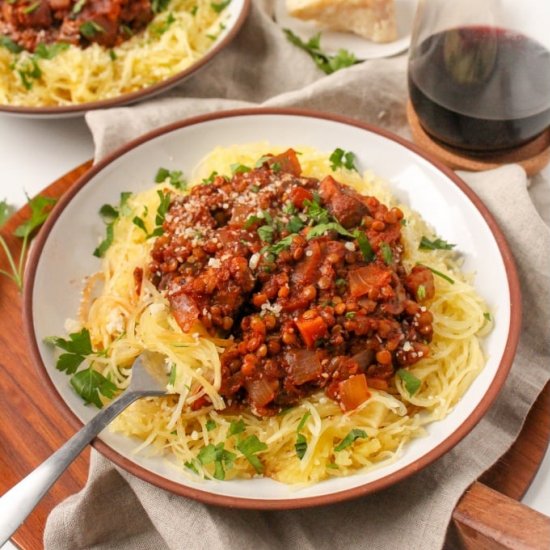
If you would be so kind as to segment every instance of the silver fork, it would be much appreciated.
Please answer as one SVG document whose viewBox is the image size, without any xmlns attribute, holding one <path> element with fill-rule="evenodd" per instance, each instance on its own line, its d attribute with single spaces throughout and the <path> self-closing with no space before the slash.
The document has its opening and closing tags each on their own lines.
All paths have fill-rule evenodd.
<svg viewBox="0 0 550 550">
<path fill-rule="evenodd" d="M 82 451 L 110 422 L 132 403 L 142 397 L 164 395 L 168 393 L 166 389 L 167 376 L 156 354 L 142 354 L 135 360 L 131 372 L 131 379 L 128 388 L 108 406 L 100 411 L 95 417 L 73 436 L 57 451 L 27 476 L 0 498 L 0 548 L 7 541 L 23 522 L 50 488 L 65 470 Z"/>
</svg>

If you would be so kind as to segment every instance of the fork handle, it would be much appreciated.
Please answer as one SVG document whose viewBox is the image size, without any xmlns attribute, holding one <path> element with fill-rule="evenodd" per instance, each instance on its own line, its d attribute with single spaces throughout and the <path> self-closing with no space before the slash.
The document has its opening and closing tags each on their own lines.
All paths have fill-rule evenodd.
<svg viewBox="0 0 550 550">
<path fill-rule="evenodd" d="M 95 417 L 75 434 L 58 450 L 39 466 L 0 498 L 0 548 L 5 543 L 24 521 L 49 489 L 65 470 L 91 441 L 118 415 L 134 401 L 144 395 L 139 392 L 124 392 L 108 406 L 100 411 Z"/>
</svg>

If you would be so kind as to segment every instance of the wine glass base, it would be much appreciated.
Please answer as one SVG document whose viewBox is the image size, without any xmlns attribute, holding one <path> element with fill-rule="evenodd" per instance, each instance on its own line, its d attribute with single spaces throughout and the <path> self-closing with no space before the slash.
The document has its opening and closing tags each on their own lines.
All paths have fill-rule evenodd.
<svg viewBox="0 0 550 550">
<path fill-rule="evenodd" d="M 550 161 L 550 128 L 531 141 L 518 147 L 481 156 L 477 153 L 471 153 L 445 145 L 431 137 L 422 126 L 410 100 L 407 103 L 407 117 L 414 142 L 427 152 L 454 170 L 479 171 L 492 169 L 506 164 L 519 163 L 525 170 L 528 176 L 532 176 L 540 172 Z"/>
</svg>

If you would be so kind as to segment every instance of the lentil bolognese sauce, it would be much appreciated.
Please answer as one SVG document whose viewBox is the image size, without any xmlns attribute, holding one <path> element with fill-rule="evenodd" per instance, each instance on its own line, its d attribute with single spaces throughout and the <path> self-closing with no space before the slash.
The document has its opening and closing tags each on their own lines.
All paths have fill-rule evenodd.
<svg viewBox="0 0 550 550">
<path fill-rule="evenodd" d="M 16 2 L 8 0 L 0 0 L 0 33 L 26 50 L 34 51 L 38 44 L 49 44 L 57 42 L 68 43 L 84 47 L 93 42 L 109 47 L 118 45 L 139 31 L 144 29 L 154 16 L 153 9 L 150 0 L 31 0 Z"/>
<path fill-rule="evenodd" d="M 105 236 L 93 253 L 101 259 L 99 271 L 86 279 L 77 320 L 67 320 L 68 338 L 53 337 L 47 341 L 64 351 L 57 358 L 57 368 L 71 376 L 70 385 L 87 402 L 100 407 L 128 386 L 133 362 L 144 351 L 155 353 L 168 376 L 169 396 L 139 399 L 114 421 L 113 430 L 142 440 L 138 449 L 149 446 L 176 460 L 186 474 L 205 479 L 233 479 L 264 475 L 286 483 L 313 483 L 329 477 L 346 476 L 397 458 L 406 442 L 423 435 L 426 424 L 445 418 L 486 363 L 480 339 L 492 329 L 491 316 L 469 277 L 460 272 L 460 259 L 452 245 L 441 238 L 408 206 L 397 201 L 381 181 L 356 169 L 353 153 L 337 149 L 330 155 L 305 147 L 286 150 L 266 144 L 249 144 L 213 150 L 196 168 L 189 185 L 181 171 L 160 168 L 153 187 L 144 191 L 121 193 L 119 205 L 104 205 L 99 212 L 106 225 Z"/>
<path fill-rule="evenodd" d="M 427 267 L 417 266 L 408 274 L 401 263 L 401 230 L 402 210 L 383 205 L 374 197 L 364 197 L 328 176 L 322 180 L 302 177 L 298 157 L 292 149 L 279 156 L 266 156 L 257 169 L 238 171 L 230 178 L 216 176 L 212 183 L 194 187 L 189 194 L 173 201 L 166 217 L 163 234 L 154 245 L 150 270 L 154 284 L 167 294 L 173 315 L 185 333 L 198 321 L 214 336 L 233 339 L 221 356 L 222 378 L 221 395 L 235 403 L 249 405 L 258 416 L 272 415 L 321 389 L 349 412 L 369 398 L 368 386 L 387 390 L 398 366 L 410 366 L 428 354 L 432 331 L 432 315 L 420 302 L 434 297 L 433 275 Z M 207 395 L 193 406 L 210 403 Z"/>
</svg>

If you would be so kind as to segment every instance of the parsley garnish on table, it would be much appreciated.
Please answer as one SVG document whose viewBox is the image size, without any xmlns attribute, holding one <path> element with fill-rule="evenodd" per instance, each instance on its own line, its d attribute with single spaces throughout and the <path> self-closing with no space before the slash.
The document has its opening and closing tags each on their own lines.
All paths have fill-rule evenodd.
<svg viewBox="0 0 550 550">
<path fill-rule="evenodd" d="M 344 49 L 340 49 L 336 54 L 332 55 L 321 50 L 320 43 L 321 36 L 320 32 L 305 42 L 298 36 L 289 29 L 283 29 L 288 40 L 293 44 L 307 53 L 313 60 L 319 69 L 327 74 L 331 74 L 339 70 L 353 65 L 360 62 L 354 54 Z"/>
<path fill-rule="evenodd" d="M 0 275 L 4 275 L 13 281 L 21 292 L 23 285 L 23 277 L 26 254 L 29 242 L 33 234 L 46 220 L 52 208 L 56 204 L 56 199 L 50 198 L 39 195 L 27 201 L 30 209 L 30 217 L 16 228 L 13 232 L 13 235 L 22 239 L 21 251 L 17 263 L 13 256 L 4 238 L 0 235 L 0 246 L 3 250 L 8 262 L 9 270 L 0 269 Z M 12 210 L 5 200 L 0 202 L 0 228 L 7 222 Z"/>
</svg>

